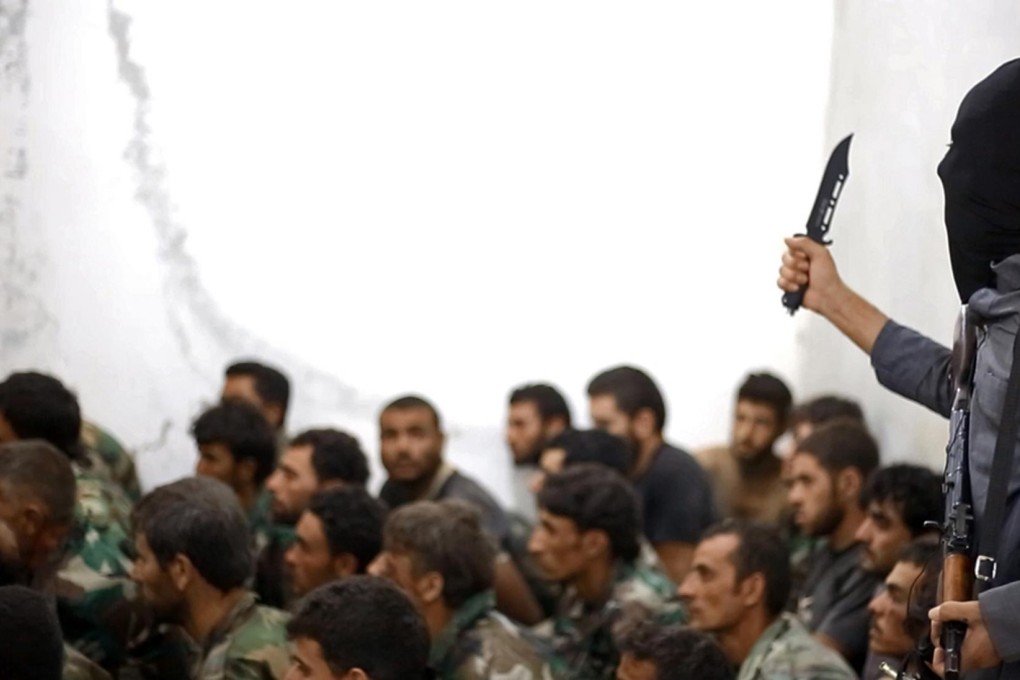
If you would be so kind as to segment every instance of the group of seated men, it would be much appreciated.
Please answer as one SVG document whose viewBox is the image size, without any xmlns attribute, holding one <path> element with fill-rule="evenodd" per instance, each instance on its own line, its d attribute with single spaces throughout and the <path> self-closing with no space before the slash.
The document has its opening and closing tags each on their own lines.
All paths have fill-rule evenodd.
<svg viewBox="0 0 1020 680">
<path fill-rule="evenodd" d="M 587 384 L 592 430 L 575 429 L 566 400 L 552 385 L 530 384 L 511 391 L 505 436 L 515 465 L 514 504 L 505 510 L 482 485 L 444 459 L 444 425 L 436 406 L 412 394 L 391 400 L 379 413 L 379 450 L 387 476 L 377 498 L 367 490 L 370 465 L 357 439 L 340 429 L 322 428 L 284 436 L 291 385 L 282 372 L 252 360 L 227 368 L 219 403 L 198 415 L 191 428 L 198 452 L 196 475 L 141 494 L 130 455 L 107 432 L 82 419 L 77 399 L 57 378 L 35 372 L 13 373 L 0 384 L 0 670 L 0 678 L 122 678 L 265 679 L 555 678 L 645 680 L 874 678 L 917 661 L 915 648 L 925 636 L 939 568 L 938 541 L 924 523 L 941 518 L 941 479 L 927 468 L 899 463 L 883 467 L 859 406 L 843 398 L 823 397 L 796 406 L 784 382 L 767 373 L 751 374 L 737 390 L 730 443 L 691 454 L 664 441 L 665 399 L 650 375 L 626 365 L 603 371 Z M 779 452 L 777 442 L 788 432 L 789 451 Z"/>
</svg>

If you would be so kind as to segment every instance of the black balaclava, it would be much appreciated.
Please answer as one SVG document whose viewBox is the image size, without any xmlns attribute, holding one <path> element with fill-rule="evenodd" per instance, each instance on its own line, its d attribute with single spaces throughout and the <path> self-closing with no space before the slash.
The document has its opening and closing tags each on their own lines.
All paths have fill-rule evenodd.
<svg viewBox="0 0 1020 680">
<path fill-rule="evenodd" d="M 963 100 L 952 128 L 952 145 L 938 168 L 945 195 L 945 217 L 953 276 L 962 302 L 966 302 L 976 290 L 994 285 L 995 280 L 991 265 L 1020 252 L 1020 58 L 1004 64 L 970 90 Z"/>
</svg>

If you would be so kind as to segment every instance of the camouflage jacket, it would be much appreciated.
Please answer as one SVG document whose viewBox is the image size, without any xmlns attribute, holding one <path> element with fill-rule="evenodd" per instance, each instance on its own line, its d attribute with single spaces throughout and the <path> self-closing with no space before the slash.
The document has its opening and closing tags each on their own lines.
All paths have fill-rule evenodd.
<svg viewBox="0 0 1020 680">
<path fill-rule="evenodd" d="M 119 524 L 100 525 L 105 509 L 95 514 L 79 503 L 73 528 L 65 544 L 63 558 L 53 577 L 38 585 L 55 595 L 58 614 L 65 640 L 92 660 L 108 668 L 114 668 L 124 661 L 128 641 L 137 631 L 131 630 L 138 618 L 131 612 L 141 606 L 133 603 L 134 586 L 129 577 L 131 564 L 121 548 L 126 536 Z M 99 507 L 102 503 L 93 498 L 90 503 Z"/>
<path fill-rule="evenodd" d="M 737 680 L 856 680 L 857 676 L 840 655 L 817 642 L 800 622 L 792 614 L 783 614 L 762 633 L 741 666 Z"/>
<path fill-rule="evenodd" d="M 581 601 L 573 587 L 568 588 L 561 599 L 557 615 L 550 621 L 535 628 L 536 633 L 550 637 L 556 652 L 571 668 L 571 677 L 585 680 L 612 679 L 620 658 L 616 641 L 621 632 L 638 621 L 651 618 L 663 625 L 685 622 L 687 616 L 676 594 L 676 588 L 664 574 L 635 562 L 630 564 L 621 562 L 616 565 L 614 577 L 607 599 L 597 606 Z"/>
<path fill-rule="evenodd" d="M 482 680 L 488 678 L 509 680 L 520 678 L 549 680 L 560 675 L 553 672 L 558 663 L 545 645 L 495 610 L 495 596 L 490 590 L 472 597 L 457 610 L 452 619 L 432 643 L 429 664 L 439 680 Z"/>
<path fill-rule="evenodd" d="M 111 675 L 65 642 L 64 647 L 64 661 L 61 680 L 111 680 Z"/>
<path fill-rule="evenodd" d="M 108 477 L 125 495 L 130 502 L 137 502 L 142 495 L 133 459 L 120 442 L 107 432 L 95 424 L 83 421 L 81 433 L 81 441 L 88 457 L 95 467 Z"/>
<path fill-rule="evenodd" d="M 280 611 L 257 604 L 255 595 L 247 593 L 202 644 L 200 648 L 196 645 L 191 675 L 193 680 L 281 680 L 288 669 L 289 655 L 285 626 L 288 616 Z"/>
</svg>

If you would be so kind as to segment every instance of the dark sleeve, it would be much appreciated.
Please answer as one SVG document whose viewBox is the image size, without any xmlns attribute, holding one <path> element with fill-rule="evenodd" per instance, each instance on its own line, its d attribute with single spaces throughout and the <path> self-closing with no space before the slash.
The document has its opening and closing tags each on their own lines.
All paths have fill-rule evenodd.
<svg viewBox="0 0 1020 680">
<path fill-rule="evenodd" d="M 867 607 L 879 582 L 858 570 L 837 595 L 831 607 L 824 612 L 820 612 L 822 619 L 814 630 L 815 634 L 823 634 L 835 640 L 846 652 L 847 660 L 859 671 L 867 652 L 870 615 Z"/>
<path fill-rule="evenodd" d="M 647 486 L 644 490 L 644 526 L 646 536 L 651 543 L 678 542 L 696 544 L 705 528 L 714 521 L 714 505 L 708 480 L 699 464 L 686 452 L 674 450 L 671 456 L 662 462 L 660 469 L 651 469 L 648 473 Z"/>
<path fill-rule="evenodd" d="M 479 510 L 483 528 L 502 545 L 507 537 L 509 530 L 509 524 L 505 512 L 495 499 L 479 484 L 471 479 L 459 474 L 454 474 L 447 482 L 440 493 L 440 497 L 445 498 L 459 499 L 473 505 Z"/>
<path fill-rule="evenodd" d="M 1009 662 L 1020 660 L 1020 581 L 993 588 L 979 595 L 980 609 L 987 628 L 996 650 L 1004 661 Z"/>
<path fill-rule="evenodd" d="M 951 350 L 915 331 L 890 320 L 882 329 L 876 340 L 871 353 L 871 362 L 878 380 L 883 386 L 900 395 L 918 403 L 945 417 L 949 417 L 954 396 L 950 372 Z"/>
</svg>

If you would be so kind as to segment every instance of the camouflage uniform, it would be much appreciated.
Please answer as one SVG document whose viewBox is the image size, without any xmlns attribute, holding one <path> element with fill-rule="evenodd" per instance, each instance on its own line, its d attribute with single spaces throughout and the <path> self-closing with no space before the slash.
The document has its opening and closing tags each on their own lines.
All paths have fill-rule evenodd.
<svg viewBox="0 0 1020 680">
<path fill-rule="evenodd" d="M 612 679 L 619 661 L 617 643 L 618 635 L 637 621 L 652 618 L 662 625 L 685 622 L 687 616 L 676 594 L 676 588 L 663 573 L 650 569 L 636 561 L 630 564 L 621 562 L 617 564 L 609 596 L 603 604 L 594 607 L 583 602 L 572 587 L 568 588 L 560 602 L 559 612 L 552 620 L 535 628 L 536 634 L 550 636 L 556 652 L 572 668 L 572 677 L 585 680 Z"/>
<path fill-rule="evenodd" d="M 527 678 L 550 680 L 554 677 L 553 668 L 557 663 L 543 644 L 495 610 L 495 596 L 490 590 L 472 597 L 458 609 L 451 620 L 431 644 L 429 664 L 439 680 L 469 680 Z"/>
<path fill-rule="evenodd" d="M 256 569 L 252 586 L 263 604 L 288 610 L 296 598 L 293 590 L 289 572 L 285 567 L 284 558 L 285 552 L 296 539 L 295 526 L 275 523 L 272 518 L 272 495 L 267 489 L 263 489 L 248 514 L 249 525 L 252 533 L 253 546 L 256 559 Z"/>
<path fill-rule="evenodd" d="M 74 525 L 64 547 L 64 556 L 52 581 L 40 585 L 55 594 L 58 614 L 65 639 L 74 647 L 105 667 L 114 668 L 124 661 L 131 618 L 128 602 L 134 595 L 134 586 L 129 577 L 131 565 L 123 550 L 127 539 L 126 531 L 118 520 L 101 483 L 76 467 L 76 477 L 83 481 L 78 488 L 79 503 L 76 509 Z"/>
<path fill-rule="evenodd" d="M 762 633 L 741 666 L 737 680 L 857 680 L 857 676 L 840 655 L 817 642 L 800 622 L 791 614 L 783 614 Z"/>
<path fill-rule="evenodd" d="M 214 630 L 200 648 L 195 648 L 191 674 L 192 680 L 280 680 L 289 668 L 289 653 L 285 627 L 288 615 L 280 611 L 257 604 L 255 596 L 247 592 L 234 608 Z"/>
<path fill-rule="evenodd" d="M 111 675 L 65 642 L 64 647 L 64 662 L 61 676 L 62 680 L 111 680 Z"/>
<path fill-rule="evenodd" d="M 81 433 L 81 441 L 93 466 L 107 476 L 126 496 L 130 502 L 137 502 L 142 496 L 133 458 L 113 436 L 93 423 L 83 421 Z"/>
</svg>

